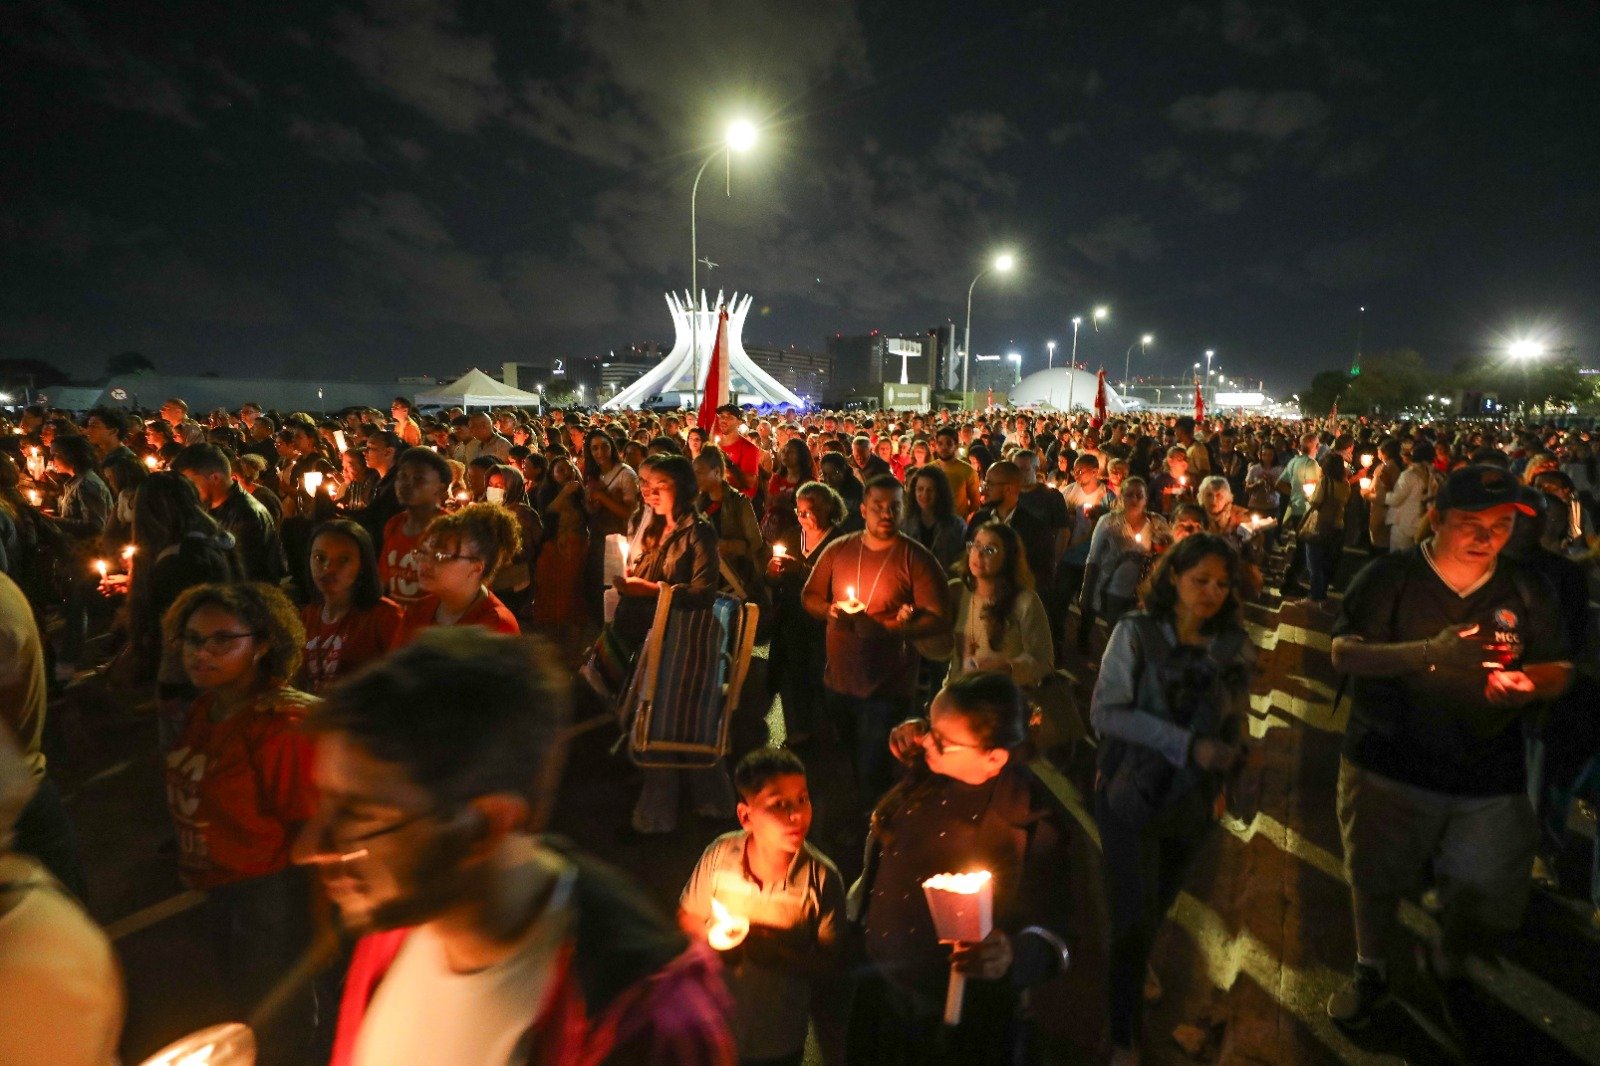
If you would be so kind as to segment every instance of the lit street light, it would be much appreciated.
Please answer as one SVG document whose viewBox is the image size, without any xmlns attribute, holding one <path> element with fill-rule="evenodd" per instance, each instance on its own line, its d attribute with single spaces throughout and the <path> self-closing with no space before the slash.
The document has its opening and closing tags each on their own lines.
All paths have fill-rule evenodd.
<svg viewBox="0 0 1600 1066">
<path fill-rule="evenodd" d="M 728 170 L 726 192 L 731 198 L 731 157 L 733 153 L 745 153 L 754 147 L 758 133 L 757 128 L 751 121 L 740 119 L 730 123 L 725 131 L 724 142 L 708 155 L 696 173 L 691 192 L 691 301 L 694 306 L 691 318 L 691 332 L 695 381 L 693 386 L 697 407 L 699 402 L 700 376 L 700 351 L 698 345 L 698 324 L 701 312 L 701 299 L 698 286 L 697 209 L 698 186 L 707 167 L 720 156 L 726 159 Z"/>
<path fill-rule="evenodd" d="M 1212 360 L 1215 353 L 1211 348 L 1205 351 L 1206 367 L 1206 385 L 1211 394 L 1208 401 L 1214 406 L 1215 404 L 1215 392 L 1211 377 L 1212 373 Z"/>
<path fill-rule="evenodd" d="M 962 373 L 962 391 L 964 396 L 969 392 L 969 377 L 971 354 L 971 328 L 973 292 L 978 281 L 990 272 L 1007 273 L 1015 267 L 1015 257 L 1009 253 L 1003 253 L 996 256 L 990 266 L 980 271 L 973 279 L 968 293 Z"/>
<path fill-rule="evenodd" d="M 1519 340 L 1509 345 L 1508 352 L 1514 358 L 1520 360 L 1536 359 L 1544 354 L 1546 349 L 1543 344 L 1529 340 Z"/>
<path fill-rule="evenodd" d="M 1047 368 L 1053 368 L 1053 354 L 1056 346 L 1056 342 L 1052 340 L 1047 342 L 1047 349 L 1048 353 Z"/>
<path fill-rule="evenodd" d="M 1146 333 L 1134 344 L 1130 344 L 1125 354 L 1125 371 L 1123 383 L 1125 389 L 1130 379 L 1130 369 L 1131 351 L 1135 344 L 1141 347 L 1142 362 L 1147 355 L 1147 347 L 1153 340 L 1153 334 Z"/>
<path fill-rule="evenodd" d="M 1095 330 L 1097 333 L 1099 323 L 1108 316 L 1109 312 L 1108 308 L 1102 305 L 1097 307 L 1093 310 L 1092 317 Z"/>
</svg>

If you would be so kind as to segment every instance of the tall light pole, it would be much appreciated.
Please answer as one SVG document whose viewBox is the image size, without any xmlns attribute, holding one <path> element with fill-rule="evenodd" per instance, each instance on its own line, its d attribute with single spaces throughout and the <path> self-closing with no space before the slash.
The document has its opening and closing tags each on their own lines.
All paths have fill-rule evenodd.
<svg viewBox="0 0 1600 1066">
<path fill-rule="evenodd" d="M 708 155 L 696 173 L 691 192 L 691 295 L 692 310 L 691 323 L 691 340 L 693 348 L 693 391 L 698 408 L 702 376 L 700 370 L 701 353 L 698 344 L 698 324 L 701 313 L 701 299 L 698 287 L 697 200 L 698 187 L 705 171 L 712 162 L 721 157 L 727 159 L 727 172 L 726 195 L 731 196 L 731 157 L 733 153 L 744 153 L 754 147 L 758 134 L 756 126 L 748 120 L 739 119 L 730 123 L 725 131 L 724 142 Z"/>
<path fill-rule="evenodd" d="M 1052 340 L 1047 341 L 1048 360 L 1047 361 L 1047 368 L 1053 368 L 1053 354 L 1056 346 L 1056 342 Z"/>
<path fill-rule="evenodd" d="M 963 402 L 969 390 L 969 385 L 972 309 L 973 292 L 978 281 L 990 272 L 1007 273 L 1015 266 L 1015 257 L 1009 253 L 1003 253 L 996 256 L 991 265 L 980 271 L 973 279 L 968 293 L 963 357 L 962 380 Z"/>
<path fill-rule="evenodd" d="M 1215 394 L 1211 378 L 1212 372 L 1211 368 L 1215 350 L 1209 349 L 1205 351 L 1206 365 L 1206 386 L 1212 392 L 1207 402 L 1214 406 L 1215 402 Z"/>
<path fill-rule="evenodd" d="M 1125 372 L 1123 382 L 1124 389 L 1128 386 L 1131 374 L 1131 349 L 1136 345 L 1141 347 L 1142 363 L 1147 355 L 1147 347 L 1153 340 L 1153 335 L 1146 333 L 1137 341 L 1129 345 L 1125 353 Z"/>
<path fill-rule="evenodd" d="M 1070 369 L 1076 369 L 1076 354 L 1078 339 L 1078 332 L 1082 320 L 1081 316 L 1075 316 L 1071 319 L 1073 327 L 1073 338 Z"/>
<path fill-rule="evenodd" d="M 1359 306 L 1354 360 L 1352 366 L 1351 373 L 1352 377 L 1359 375 L 1362 355 L 1362 346 L 1365 306 Z"/>
<path fill-rule="evenodd" d="M 1075 390 L 1076 356 L 1079 329 L 1082 320 L 1081 316 L 1075 316 L 1071 319 L 1073 327 L 1073 339 L 1071 361 L 1069 367 L 1069 401 L 1067 410 L 1069 419 L 1072 411 Z"/>
</svg>

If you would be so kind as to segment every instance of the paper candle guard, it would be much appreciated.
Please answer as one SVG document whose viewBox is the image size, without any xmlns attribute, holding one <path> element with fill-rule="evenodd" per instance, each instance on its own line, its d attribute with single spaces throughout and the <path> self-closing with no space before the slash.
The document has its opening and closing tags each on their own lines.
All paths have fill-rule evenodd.
<svg viewBox="0 0 1600 1066">
<path fill-rule="evenodd" d="M 940 874 L 923 881 L 923 889 L 939 940 L 944 943 L 964 942 L 976 943 L 985 939 L 992 930 L 992 876 L 987 870 L 963 874 Z M 951 969 L 944 1013 L 944 1025 L 953 1026 L 960 1024 L 964 994 L 965 975 Z"/>
<path fill-rule="evenodd" d="M 241 1023 L 231 1022 L 217 1025 L 192 1034 L 168 1046 L 143 1062 L 140 1066 L 252 1066 L 256 1061 L 257 1046 L 251 1029 Z"/>
</svg>

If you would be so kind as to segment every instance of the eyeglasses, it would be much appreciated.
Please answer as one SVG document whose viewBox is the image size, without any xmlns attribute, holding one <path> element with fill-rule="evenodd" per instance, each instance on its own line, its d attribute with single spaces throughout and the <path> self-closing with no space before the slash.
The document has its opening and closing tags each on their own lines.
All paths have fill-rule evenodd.
<svg viewBox="0 0 1600 1066">
<path fill-rule="evenodd" d="M 252 631 L 236 632 L 220 632 L 208 634 L 201 634 L 190 631 L 186 631 L 178 637 L 184 650 L 196 652 L 203 649 L 212 654 L 219 654 L 227 650 L 232 643 L 243 638 L 253 638 L 258 635 Z"/>
<path fill-rule="evenodd" d="M 969 544 L 969 550 L 974 551 L 986 558 L 994 557 L 1001 553 L 1002 549 L 999 545 L 981 545 L 976 542 Z"/>
<path fill-rule="evenodd" d="M 344 808 L 336 808 L 325 816 L 314 816 L 313 823 L 320 821 L 321 836 L 318 841 L 318 847 L 337 854 L 310 858 L 310 862 L 327 864 L 347 862 L 366 857 L 370 850 L 364 845 L 373 841 L 399 832 L 440 812 L 437 807 L 404 816 L 396 821 L 368 831 L 345 835 L 339 831 L 344 824 L 353 821 L 358 822 L 363 819 Z"/>
<path fill-rule="evenodd" d="M 954 750 L 961 750 L 980 751 L 984 749 L 977 745 L 957 743 L 946 739 L 936 728 L 928 724 L 926 734 L 933 744 L 936 750 L 941 754 Z"/>
<path fill-rule="evenodd" d="M 442 564 L 454 560 L 462 560 L 479 561 L 480 557 L 467 554 L 430 551 L 422 553 L 422 560 Z"/>
</svg>

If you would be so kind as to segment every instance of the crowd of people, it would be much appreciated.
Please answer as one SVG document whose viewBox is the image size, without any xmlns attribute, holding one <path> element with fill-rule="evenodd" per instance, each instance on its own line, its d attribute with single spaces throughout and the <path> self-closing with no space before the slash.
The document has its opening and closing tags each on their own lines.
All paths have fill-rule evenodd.
<svg viewBox="0 0 1600 1066">
<path fill-rule="evenodd" d="M 200 415 L 173 397 L 156 412 L 23 410 L 0 434 L 0 839 L 0 1062 L 110 1062 L 123 1007 L 108 948 L 71 900 L 85 895 L 84 861 L 49 767 L 51 697 L 118 700 L 153 717 L 183 883 L 205 893 L 206 935 L 235 1018 L 245 1018 L 329 930 L 355 945 L 258 1024 L 262 1063 L 801 1062 L 810 1033 L 828 1062 L 1016 1062 L 1029 1054 L 1029 991 L 1072 968 L 1103 972 L 1103 1002 L 1078 1005 L 1115 1063 L 1139 1062 L 1144 1005 L 1160 996 L 1156 934 L 1251 756 L 1250 696 L 1257 666 L 1243 613 L 1268 584 L 1325 629 L 1351 705 L 1336 796 L 1358 957 L 1327 1013 L 1350 1030 L 1383 1017 L 1399 901 L 1424 892 L 1443 929 L 1423 961 L 1442 989 L 1466 1002 L 1465 960 L 1516 930 L 1533 884 L 1553 889 L 1570 811 L 1600 794 L 1600 662 L 1590 604 L 1596 573 L 1600 440 L 1584 426 L 1129 415 L 1109 420 L 1014 410 L 761 415 L 727 405 L 708 426 L 675 411 L 422 411 L 398 397 L 388 412 L 276 413 L 252 403 Z M 690 609 L 727 597 L 757 606 L 783 732 L 727 766 L 644 770 L 630 832 L 677 833 L 682 805 L 730 830 L 709 841 L 669 922 L 618 872 L 544 833 L 574 698 L 628 714 L 629 674 L 649 639 L 664 590 Z M 942 942 L 923 882 L 981 869 L 989 873 L 993 923 L 979 939 Z M 832 858 L 811 837 L 813 783 L 853 814 Z M 849 779 L 814 783 L 805 760 L 840 752 Z M 1081 714 L 1059 669 L 1072 661 L 1093 692 Z M 958 1025 L 945 1015 L 952 972 L 968 980 Z M 1587 894 L 1600 930 L 1600 846 Z"/>
</svg>

